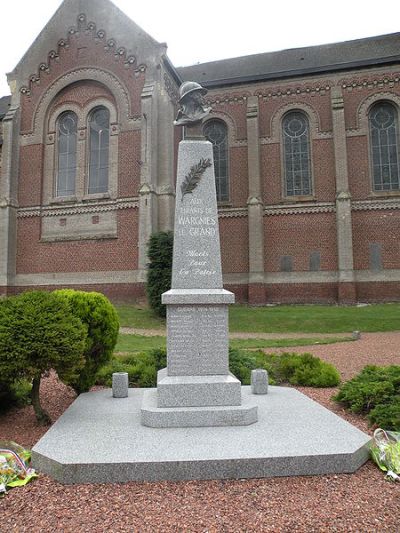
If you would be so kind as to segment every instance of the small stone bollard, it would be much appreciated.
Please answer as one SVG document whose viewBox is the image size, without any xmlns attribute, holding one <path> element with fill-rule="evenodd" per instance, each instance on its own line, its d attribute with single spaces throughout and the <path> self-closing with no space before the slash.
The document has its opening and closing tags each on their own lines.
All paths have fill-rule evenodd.
<svg viewBox="0 0 400 533">
<path fill-rule="evenodd" d="M 359 330 L 358 332 L 357 330 L 352 332 L 352 338 L 355 340 L 359 340 L 361 338 L 361 334 Z"/>
<path fill-rule="evenodd" d="M 114 398 L 123 398 L 128 397 L 128 372 L 117 372 L 112 374 L 112 392 Z"/>
<path fill-rule="evenodd" d="M 251 371 L 251 390 L 253 394 L 268 394 L 268 374 L 266 370 L 262 369 L 255 369 Z"/>
</svg>

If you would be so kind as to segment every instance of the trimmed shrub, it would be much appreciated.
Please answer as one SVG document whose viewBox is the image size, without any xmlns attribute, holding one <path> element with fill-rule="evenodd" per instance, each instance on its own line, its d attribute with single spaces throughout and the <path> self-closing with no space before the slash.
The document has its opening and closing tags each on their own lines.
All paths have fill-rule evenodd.
<svg viewBox="0 0 400 533">
<path fill-rule="evenodd" d="M 155 349 L 148 352 L 123 356 L 114 356 L 109 363 L 101 368 L 96 375 L 96 383 L 105 386 L 111 387 L 112 383 L 112 373 L 117 372 L 128 372 L 129 385 L 133 387 L 155 387 L 157 383 L 157 371 L 166 366 L 166 349 Z"/>
<path fill-rule="evenodd" d="M 96 378 L 96 373 L 100 367 L 110 360 L 117 341 L 119 329 L 119 319 L 116 310 L 108 299 L 102 293 L 78 291 L 70 289 L 61 289 L 53 292 L 58 296 L 64 300 L 69 305 L 71 312 L 85 324 L 87 328 L 87 335 L 84 353 L 85 361 L 84 367 L 80 371 L 79 376 L 70 383 L 78 394 L 88 391 L 95 382 Z"/>
<path fill-rule="evenodd" d="M 373 365 L 368 365 L 354 378 L 348 381 L 341 386 L 338 394 L 333 397 L 334 400 L 343 404 L 353 412 L 363 414 L 367 414 L 370 423 L 381 427 L 388 430 L 400 431 L 400 366 L 396 365 L 381 367 Z"/>
<path fill-rule="evenodd" d="M 149 262 L 147 278 L 147 293 L 150 306 L 157 315 L 161 317 L 166 317 L 166 306 L 161 303 L 161 297 L 162 293 L 168 291 L 171 286 L 173 247 L 173 236 L 172 232 L 159 232 L 152 235 L 149 242 L 148 252 Z"/>
<path fill-rule="evenodd" d="M 250 384 L 251 370 L 257 368 L 262 368 L 268 371 L 270 384 L 276 384 L 288 382 L 293 385 L 299 385 L 317 387 L 332 387 L 338 385 L 340 381 L 340 376 L 337 370 L 333 366 L 310 354 L 306 354 L 285 353 L 281 355 L 271 354 L 265 354 L 261 351 L 249 352 L 245 352 L 233 349 L 230 349 L 229 353 L 230 361 L 230 371 L 244 384 Z"/>
<path fill-rule="evenodd" d="M 317 387 L 332 387 L 337 386 L 340 382 L 340 375 L 334 366 L 308 353 L 300 354 L 301 355 L 286 353 L 280 356 L 277 367 L 278 379 L 281 381 L 286 381 L 294 385 Z"/>
<path fill-rule="evenodd" d="M 0 303 L 0 375 L 5 382 L 11 386 L 23 378 L 32 381 L 31 401 L 38 421 L 45 424 L 50 422 L 50 417 L 41 407 L 39 395 L 41 376 L 51 369 L 55 370 L 61 380 L 68 384 L 76 378 L 84 363 L 83 353 L 86 341 L 87 329 L 78 318 L 71 313 L 69 305 L 55 294 L 38 291 L 31 291 L 5 300 Z"/>
</svg>

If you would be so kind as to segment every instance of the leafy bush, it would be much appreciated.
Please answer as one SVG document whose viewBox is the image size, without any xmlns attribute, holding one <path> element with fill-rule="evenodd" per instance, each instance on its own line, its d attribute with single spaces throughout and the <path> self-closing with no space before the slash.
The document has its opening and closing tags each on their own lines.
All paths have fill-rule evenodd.
<svg viewBox="0 0 400 533">
<path fill-rule="evenodd" d="M 73 314 L 83 322 L 87 328 L 87 335 L 84 353 L 85 363 L 78 376 L 70 384 L 78 394 L 88 391 L 95 382 L 96 377 L 96 373 L 101 366 L 110 360 L 117 341 L 119 329 L 119 319 L 116 310 L 108 299 L 102 294 L 95 292 L 86 292 L 67 289 L 55 291 L 55 294 L 67 302 Z"/>
<path fill-rule="evenodd" d="M 159 317 L 166 317 L 166 306 L 161 303 L 161 297 L 162 293 L 167 291 L 171 288 L 172 267 L 173 245 L 173 236 L 172 232 L 159 232 L 152 235 L 150 239 L 148 251 L 149 263 L 147 281 L 147 293 L 150 306 Z"/>
<path fill-rule="evenodd" d="M 382 427 L 388 430 L 400 431 L 400 366 L 394 365 L 386 367 L 380 367 L 372 365 L 368 365 L 354 378 L 343 384 L 340 388 L 338 394 L 334 396 L 334 400 L 343 404 L 353 412 L 358 413 L 367 414 L 371 423 Z"/>
<path fill-rule="evenodd" d="M 0 373 L 1 379 L 11 386 L 19 380 L 24 378 L 32 382 L 31 398 L 37 419 L 42 423 L 50 423 L 49 415 L 41 408 L 39 394 L 41 376 L 51 369 L 56 370 L 60 379 L 68 384 L 74 380 L 84 363 L 83 353 L 86 341 L 87 329 L 71 312 L 68 304 L 53 293 L 33 291 L 6 299 L 0 303 Z"/>
<path fill-rule="evenodd" d="M 268 371 L 270 384 L 287 382 L 293 385 L 299 385 L 317 387 L 332 387 L 337 385 L 340 381 L 340 376 L 337 370 L 332 365 L 321 360 L 309 354 L 305 354 L 285 353 L 281 355 L 269 354 L 265 355 L 262 351 L 252 352 L 244 352 L 230 348 L 229 354 L 230 362 L 230 371 L 244 384 L 250 384 L 251 370 L 257 368 L 262 368 Z"/>
<path fill-rule="evenodd" d="M 157 383 L 157 371 L 166 366 L 166 349 L 156 349 L 149 352 L 145 352 L 140 354 L 132 354 L 125 356 L 114 356 L 109 363 L 104 366 L 97 372 L 96 379 L 96 383 L 105 386 L 111 387 L 112 383 L 112 374 L 115 372 L 127 372 L 130 386 L 137 387 L 155 387 Z"/>
<path fill-rule="evenodd" d="M 317 387 L 333 387 L 338 385 L 340 381 L 340 375 L 334 366 L 308 353 L 300 354 L 301 355 L 286 353 L 280 356 L 277 365 L 277 379 L 280 381 L 286 381 L 294 385 Z"/>
</svg>

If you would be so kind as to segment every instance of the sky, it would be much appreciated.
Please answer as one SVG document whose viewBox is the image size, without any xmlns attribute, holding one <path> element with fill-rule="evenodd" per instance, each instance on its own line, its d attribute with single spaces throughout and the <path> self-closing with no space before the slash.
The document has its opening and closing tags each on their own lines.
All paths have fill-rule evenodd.
<svg viewBox="0 0 400 533">
<path fill-rule="evenodd" d="M 396 32 L 400 32 L 400 0 L 324 0 L 248 0 L 244 1 L 226 0 L 114 0 L 115 4 L 156 40 L 168 43 L 168 55 L 176 67 L 221 59 L 259 53 L 342 41 Z M 59 6 L 62 0 L 13 0 L 7 4 L 12 6 L 12 16 L 5 18 L 2 23 L 2 52 L 0 56 L 0 96 L 10 94 L 5 74 L 13 69 Z"/>
</svg>

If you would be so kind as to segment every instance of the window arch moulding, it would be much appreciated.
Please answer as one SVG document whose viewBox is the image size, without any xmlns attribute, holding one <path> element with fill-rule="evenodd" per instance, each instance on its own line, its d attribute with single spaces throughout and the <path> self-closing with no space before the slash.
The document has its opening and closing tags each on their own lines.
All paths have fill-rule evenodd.
<svg viewBox="0 0 400 533">
<path fill-rule="evenodd" d="M 128 91 L 123 82 L 112 73 L 104 70 L 89 68 L 83 68 L 72 71 L 61 76 L 47 89 L 38 103 L 34 111 L 31 126 L 31 130 L 21 133 L 21 145 L 36 144 L 43 142 L 44 131 L 43 126 L 46 122 L 46 116 L 54 100 L 61 90 L 74 83 L 79 82 L 84 82 L 85 80 L 96 81 L 104 85 L 111 93 L 114 98 L 118 112 L 118 118 L 122 132 L 123 131 L 137 130 L 141 128 L 141 116 L 131 114 L 131 103 Z"/>
<path fill-rule="evenodd" d="M 118 194 L 118 143 L 119 127 L 117 121 L 117 112 L 114 105 L 108 100 L 104 98 L 91 100 L 84 108 L 71 104 L 64 104 L 53 110 L 48 120 L 48 132 L 46 136 L 45 154 L 44 193 L 43 199 L 44 205 L 56 203 L 75 202 L 97 199 L 116 199 Z M 90 141 L 88 133 L 88 119 L 95 108 L 104 108 L 108 110 L 109 116 L 109 135 L 108 190 L 105 192 L 90 194 L 88 182 L 89 158 L 88 144 Z M 78 120 L 76 167 L 76 182 L 74 194 L 66 196 L 58 196 L 56 185 L 58 154 L 56 127 L 58 117 L 68 111 L 76 113 Z"/>
<path fill-rule="evenodd" d="M 277 109 L 270 119 L 271 125 L 271 137 L 261 137 L 261 144 L 280 144 L 282 140 L 281 131 L 281 126 L 283 117 L 290 112 L 295 111 L 303 112 L 307 117 L 309 121 L 310 133 L 311 139 L 320 139 L 333 138 L 332 132 L 321 132 L 320 125 L 319 114 L 313 107 L 307 104 L 299 102 L 284 105 Z"/>
</svg>

